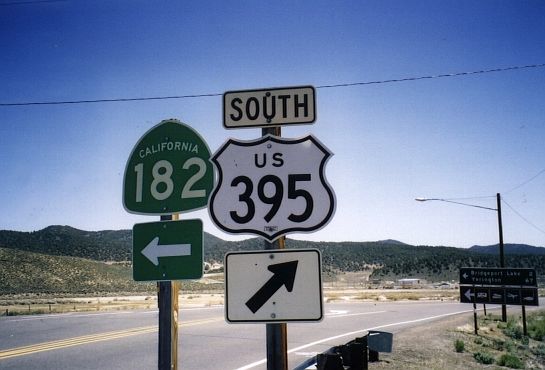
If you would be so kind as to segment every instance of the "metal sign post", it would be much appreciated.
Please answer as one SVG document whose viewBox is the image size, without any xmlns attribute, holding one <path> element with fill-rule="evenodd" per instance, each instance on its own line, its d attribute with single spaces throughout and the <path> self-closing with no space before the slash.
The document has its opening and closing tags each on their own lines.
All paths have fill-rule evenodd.
<svg viewBox="0 0 545 370">
<path fill-rule="evenodd" d="M 177 370 L 177 365 L 178 329 L 178 317 L 179 307 L 178 303 L 179 287 L 179 282 L 173 281 L 160 281 L 158 285 L 159 326 L 158 347 L 158 370 Z"/>
<path fill-rule="evenodd" d="M 179 283 L 171 281 L 160 281 L 158 284 L 158 297 L 159 319 L 158 352 L 158 370 L 177 370 L 177 349 L 178 327 L 178 303 Z M 179 217 L 168 215 L 166 216 L 161 216 L 161 221 L 169 221 Z"/>
<path fill-rule="evenodd" d="M 478 329 L 477 310 L 476 299 L 476 295 L 477 294 L 473 293 L 472 297 L 473 305 L 474 327 L 474 334 L 477 335 L 478 335 Z M 475 286 L 473 286 L 473 292 L 476 292 L 475 291 Z"/>
<path fill-rule="evenodd" d="M 173 221 L 178 219 L 178 213 L 205 208 L 214 183 L 214 173 L 212 165 L 209 161 L 210 153 L 208 146 L 201 136 L 190 127 L 175 119 L 169 119 L 162 122 L 150 130 L 137 142 L 127 162 L 123 183 L 123 204 L 127 212 L 148 215 L 160 215 L 161 222 L 133 225 L 133 278 L 137 281 L 157 280 L 159 316 L 158 359 L 158 370 L 177 370 L 178 326 L 178 307 L 179 283 L 171 280 L 182 279 L 197 279 L 203 276 L 203 233 L 201 220 Z"/>
<path fill-rule="evenodd" d="M 266 324 L 266 338 L 267 360 L 267 370 L 288 370 L 287 341 L 287 323 L 275 323 L 273 324 Z M 284 236 L 272 242 L 264 239 L 264 249 L 268 250 L 277 249 L 285 249 L 285 236 Z M 262 128 L 262 137 L 271 134 L 280 137 L 281 135 L 281 126 L 266 128 Z"/>
</svg>

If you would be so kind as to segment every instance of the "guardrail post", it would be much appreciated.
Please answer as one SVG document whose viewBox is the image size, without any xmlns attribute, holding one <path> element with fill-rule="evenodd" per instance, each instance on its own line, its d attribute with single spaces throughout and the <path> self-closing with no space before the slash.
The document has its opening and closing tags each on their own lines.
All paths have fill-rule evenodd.
<svg viewBox="0 0 545 370">
<path fill-rule="evenodd" d="M 366 370 L 368 369 L 368 364 L 369 360 L 368 353 L 368 337 L 367 335 L 362 337 L 356 338 L 355 342 L 361 344 L 362 346 L 362 354 L 363 352 L 362 361 L 362 365 L 361 369 Z"/>
<path fill-rule="evenodd" d="M 344 370 L 343 362 L 340 355 L 335 353 L 323 353 L 317 355 L 317 361 L 316 365 L 318 370 Z"/>
<path fill-rule="evenodd" d="M 379 360 L 379 352 L 371 349 L 369 349 L 369 354 L 368 358 L 369 362 L 378 362 Z"/>
<path fill-rule="evenodd" d="M 349 366 L 350 370 L 367 370 L 367 348 L 363 343 L 353 342 L 349 344 L 350 361 Z"/>
</svg>

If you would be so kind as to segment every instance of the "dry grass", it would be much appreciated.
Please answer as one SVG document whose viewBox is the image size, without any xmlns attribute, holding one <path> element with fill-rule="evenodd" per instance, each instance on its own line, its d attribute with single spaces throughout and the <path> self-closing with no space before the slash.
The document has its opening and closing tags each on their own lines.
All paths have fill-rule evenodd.
<svg viewBox="0 0 545 370">
<path fill-rule="evenodd" d="M 152 309 L 157 307 L 157 295 L 97 297 L 90 296 L 84 297 L 47 296 L 43 295 L 6 296 L 0 297 L 0 316 L 7 313 L 11 315 L 22 314 L 42 314 L 72 312 L 143 309 Z M 429 289 L 402 289 L 398 290 L 392 289 L 351 289 L 338 290 L 324 289 L 324 301 L 329 302 L 358 301 L 398 301 L 409 300 L 413 301 L 424 300 L 459 300 L 459 291 L 454 289 L 447 290 Z M 221 305 L 225 302 L 222 289 L 205 293 L 197 292 L 182 292 L 179 297 L 180 307 L 187 307 Z"/>
<path fill-rule="evenodd" d="M 438 300 L 442 301 L 449 300 L 459 300 L 459 291 L 456 289 L 355 289 L 333 290 L 324 289 L 324 295 L 326 302 L 355 301 L 398 301 L 409 300 L 413 301 L 426 300 Z"/>
<path fill-rule="evenodd" d="M 51 298 L 29 297 L 24 297 L 5 299 L 7 298 L 0 299 L 0 316 L 8 314 L 9 315 L 44 314 L 74 312 L 110 311 L 123 310 L 150 309 L 157 309 L 157 296 L 149 295 L 145 296 L 94 297 Z M 215 293 L 198 293 L 180 294 L 179 299 L 179 303 L 180 307 L 200 307 L 223 304 L 223 292 Z"/>
<path fill-rule="evenodd" d="M 473 314 L 466 314 L 432 322 L 426 325 L 406 329 L 394 335 L 394 349 L 392 353 L 380 355 L 381 362 L 370 364 L 370 369 L 390 369 L 395 370 L 418 369 L 432 369 L 436 370 L 451 369 L 469 370 L 476 369 L 508 369 L 497 364 L 501 356 L 508 353 L 521 359 L 527 369 L 545 369 L 545 344 L 531 339 L 527 343 L 507 337 L 500 328 L 506 323 L 499 323 L 499 317 L 479 315 L 479 326 L 478 335 L 474 335 Z M 487 353 L 494 359 L 494 363 L 487 365 L 476 362 L 474 353 Z M 456 340 L 464 342 L 464 352 L 456 352 L 455 345 Z M 511 320 L 520 320 L 520 317 L 510 317 Z"/>
</svg>

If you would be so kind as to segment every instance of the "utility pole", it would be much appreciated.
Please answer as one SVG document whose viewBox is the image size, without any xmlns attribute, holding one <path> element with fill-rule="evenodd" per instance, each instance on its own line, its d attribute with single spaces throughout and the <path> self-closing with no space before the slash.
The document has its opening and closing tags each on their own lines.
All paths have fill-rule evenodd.
<svg viewBox="0 0 545 370">
<path fill-rule="evenodd" d="M 499 241 L 499 247 L 500 263 L 500 267 L 503 268 L 505 267 L 504 253 L 503 230 L 502 225 L 501 202 L 501 198 L 500 193 L 497 193 L 497 209 L 498 219 Z M 505 322 L 507 321 L 506 305 L 502 303 L 502 321 Z"/>
</svg>

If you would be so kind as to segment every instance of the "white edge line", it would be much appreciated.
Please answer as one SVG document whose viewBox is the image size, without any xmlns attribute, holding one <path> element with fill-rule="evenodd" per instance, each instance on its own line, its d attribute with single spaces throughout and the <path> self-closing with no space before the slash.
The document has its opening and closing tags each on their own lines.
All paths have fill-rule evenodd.
<svg viewBox="0 0 545 370">
<path fill-rule="evenodd" d="M 343 337 L 356 335 L 366 331 L 379 329 L 393 326 L 410 324 L 445 317 L 451 316 L 464 313 L 473 312 L 473 309 L 461 311 L 445 314 L 427 317 L 414 320 L 400 322 L 387 324 L 360 330 L 350 332 L 326 338 L 322 339 L 288 350 L 287 354 L 297 351 L 319 344 L 323 343 L 327 341 L 338 339 Z M 263 359 L 247 365 L 236 369 L 237 370 L 245 370 L 253 368 L 266 363 L 267 359 Z"/>
<path fill-rule="evenodd" d="M 386 311 L 372 311 L 374 312 L 355 313 L 349 314 L 345 313 L 343 314 L 331 313 L 325 314 L 326 317 L 331 318 L 345 317 L 356 316 L 367 315 L 383 313 L 388 312 Z"/>
<path fill-rule="evenodd" d="M 14 316 L 7 316 L 3 317 L 5 323 L 51 319 L 90 317 L 113 315 L 122 315 L 126 314 L 130 315 L 137 314 L 153 314 L 158 313 L 158 309 L 154 309 L 150 310 L 140 310 L 118 311 L 109 311 L 93 313 L 91 312 L 87 313 L 81 312 L 69 312 L 49 314 L 25 315 L 21 315 L 17 318 L 10 319 L 8 318 Z M 180 311 L 186 311 L 205 310 L 218 308 L 224 305 L 212 305 L 208 306 L 185 308 L 180 308 Z"/>
<path fill-rule="evenodd" d="M 33 315 L 23 315 L 19 318 L 16 319 L 6 320 L 6 322 L 14 322 L 29 321 L 49 319 L 62 319 L 71 318 L 90 317 L 112 315 L 116 315 L 131 314 L 135 311 L 118 311 L 114 312 L 86 313 L 69 312 L 53 314 Z M 143 311 L 147 313 L 148 311 Z M 149 311 L 150 312 L 154 311 Z"/>
</svg>

